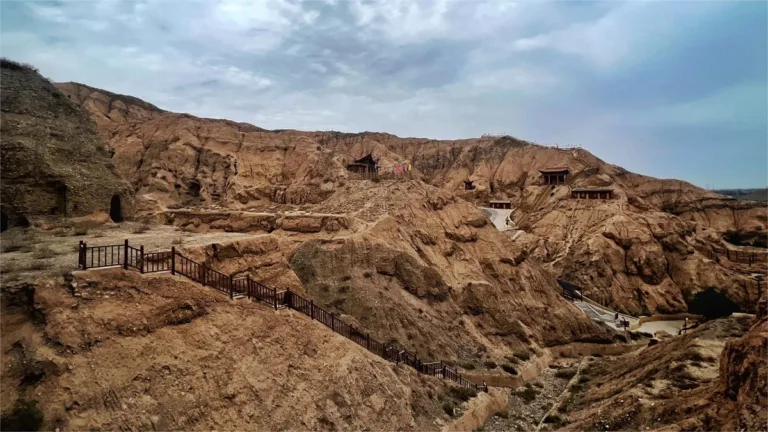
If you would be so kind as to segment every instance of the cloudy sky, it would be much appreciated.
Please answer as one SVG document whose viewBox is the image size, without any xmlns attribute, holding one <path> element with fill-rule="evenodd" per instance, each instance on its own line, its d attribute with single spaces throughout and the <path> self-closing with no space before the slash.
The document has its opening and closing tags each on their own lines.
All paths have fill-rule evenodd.
<svg viewBox="0 0 768 432">
<path fill-rule="evenodd" d="M 3 56 L 32 64 L 53 81 L 74 81 L 141 98 L 168 110 L 248 122 L 262 127 L 311 130 L 384 131 L 399 135 L 449 139 L 479 136 L 484 133 L 504 133 L 543 144 L 582 145 L 600 157 L 634 171 L 665 178 L 681 178 L 705 187 L 764 187 L 768 181 L 768 8 L 765 1 L 527 1 L 508 3 L 477 0 L 426 1 L 414 0 L 331 0 L 302 2 L 287 0 L 218 0 L 68 1 L 58 2 L 1 0 L 0 52 Z"/>
</svg>

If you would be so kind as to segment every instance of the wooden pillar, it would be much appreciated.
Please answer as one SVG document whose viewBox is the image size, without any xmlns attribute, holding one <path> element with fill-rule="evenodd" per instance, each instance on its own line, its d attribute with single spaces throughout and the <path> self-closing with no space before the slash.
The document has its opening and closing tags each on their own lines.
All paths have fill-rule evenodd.
<svg viewBox="0 0 768 432">
<path fill-rule="evenodd" d="M 128 269 L 129 261 L 129 248 L 128 239 L 124 239 L 124 262 L 123 266 L 126 271 Z"/>
</svg>

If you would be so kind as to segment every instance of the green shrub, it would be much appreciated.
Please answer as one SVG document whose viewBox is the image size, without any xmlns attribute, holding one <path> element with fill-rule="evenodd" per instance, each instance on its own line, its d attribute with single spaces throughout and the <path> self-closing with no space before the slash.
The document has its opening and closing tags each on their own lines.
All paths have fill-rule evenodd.
<svg viewBox="0 0 768 432">
<path fill-rule="evenodd" d="M 505 419 L 509 418 L 509 411 L 506 409 L 502 409 L 504 410 L 497 411 L 495 415 L 501 418 L 503 418 Z"/>
<path fill-rule="evenodd" d="M 36 401 L 27 402 L 21 399 L 17 399 L 12 408 L 3 413 L 0 419 L 0 423 L 3 430 L 10 431 L 37 431 L 41 429 L 44 417 L 43 413 L 38 407 Z"/>
<path fill-rule="evenodd" d="M 517 364 L 521 361 L 519 359 L 513 356 L 505 356 L 506 360 L 513 364 Z"/>
<path fill-rule="evenodd" d="M 467 370 L 473 370 L 476 368 L 475 364 L 469 361 L 465 361 L 459 363 L 461 367 Z"/>
<path fill-rule="evenodd" d="M 454 408 L 453 404 L 449 402 L 445 402 L 442 406 L 443 411 L 448 415 L 448 416 L 453 417 L 454 413 Z"/>
<path fill-rule="evenodd" d="M 497 364 L 493 361 L 487 361 L 483 364 L 489 369 L 495 369 L 497 366 Z"/>
<path fill-rule="evenodd" d="M 559 370 L 555 373 L 555 377 L 563 379 L 570 379 L 576 374 L 576 370 L 568 368 L 569 369 L 561 369 Z"/>
<path fill-rule="evenodd" d="M 84 236 L 88 234 L 89 230 L 89 229 L 84 227 L 82 228 L 76 228 L 73 232 L 73 236 Z"/>
<path fill-rule="evenodd" d="M 531 387 L 527 387 L 522 390 L 517 391 L 513 391 L 512 394 L 521 398 L 524 402 L 529 403 L 535 399 L 539 392 Z"/>
<path fill-rule="evenodd" d="M 505 364 L 501 366 L 503 370 L 510 374 L 515 375 L 519 374 L 518 373 L 516 369 L 513 365 L 509 364 Z"/>
<path fill-rule="evenodd" d="M 567 425 L 569 422 L 565 419 L 556 414 L 550 414 L 545 417 L 544 422 L 545 423 L 551 424 L 555 426 L 557 428 Z"/>
</svg>

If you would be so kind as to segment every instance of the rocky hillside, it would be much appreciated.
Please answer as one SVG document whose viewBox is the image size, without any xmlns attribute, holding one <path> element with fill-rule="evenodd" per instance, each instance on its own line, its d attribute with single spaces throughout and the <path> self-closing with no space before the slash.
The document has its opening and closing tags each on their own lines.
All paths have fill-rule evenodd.
<svg viewBox="0 0 768 432">
<path fill-rule="evenodd" d="M 18 225 L 26 225 L 35 218 L 84 216 L 95 212 L 109 212 L 113 197 L 119 197 L 123 213 L 127 216 L 132 211 L 133 190 L 112 166 L 109 147 L 100 139 L 96 126 L 86 110 L 71 101 L 52 84 L 31 67 L 3 59 L 0 63 L 2 86 L 0 101 L 2 116 L 0 124 L 2 159 L 2 217 L 3 229 Z"/>
<path fill-rule="evenodd" d="M 677 180 L 660 180 L 632 173 L 603 161 L 582 149 L 547 148 L 506 136 L 450 141 L 398 137 L 382 133 L 353 134 L 333 132 L 267 131 L 252 125 L 166 112 L 140 100 L 66 82 L 58 87 L 90 112 L 114 150 L 114 164 L 136 189 L 139 212 L 147 215 L 169 208 L 217 205 L 224 208 L 256 211 L 287 204 L 326 207 L 322 202 L 347 187 L 353 177 L 344 168 L 349 161 L 372 153 L 383 168 L 409 162 L 414 169 L 403 176 L 417 179 L 454 193 L 471 203 L 484 204 L 489 199 L 509 199 L 514 207 L 513 218 L 527 233 L 515 237 L 518 244 L 547 267 L 552 274 L 583 286 L 588 296 L 632 314 L 684 311 L 706 287 L 724 293 L 746 311 L 753 310 L 759 287 L 753 274 L 765 272 L 766 250 L 750 246 L 762 246 L 767 234 L 768 212 L 760 203 L 730 199 Z M 611 187 L 617 199 L 606 202 L 571 200 L 569 187 Z M 557 166 L 569 168 L 572 174 L 565 186 L 542 186 L 538 169 Z M 475 190 L 464 190 L 464 180 L 472 180 Z"/>
<path fill-rule="evenodd" d="M 227 274 L 248 274 L 269 286 L 294 289 L 380 339 L 396 343 L 426 359 L 439 359 L 472 364 L 481 369 L 487 360 L 502 364 L 517 351 L 532 355 L 545 347 L 581 340 L 613 342 L 611 332 L 591 321 L 562 297 L 556 280 L 536 263 L 528 260 L 524 251 L 490 225 L 479 210 L 448 192 L 414 180 L 406 182 L 366 182 L 340 190 L 317 207 L 319 214 L 344 214 L 355 222 L 346 226 L 341 222 L 333 229 L 314 229 L 311 216 L 299 216 L 295 228 L 282 221 L 282 227 L 270 233 L 228 244 L 215 244 L 190 253 L 193 258 L 203 261 Z M 241 220 L 222 213 L 212 224 L 224 229 Z M 186 218 L 185 224 L 196 223 Z"/>
<path fill-rule="evenodd" d="M 570 423 L 567 430 L 764 430 L 768 417 L 768 369 L 764 361 L 768 353 L 768 324 L 764 311 L 754 319 L 745 316 L 726 318 L 712 321 L 682 337 L 669 339 L 635 353 L 616 358 L 596 361 L 586 369 L 584 375 L 573 389 L 573 394 L 558 410 L 558 415 Z"/>
<path fill-rule="evenodd" d="M 66 281 L 61 278 L 40 279 L 32 283 L 4 284 L 2 296 L 2 416 L 3 430 L 402 430 L 438 430 L 451 419 L 442 405 L 459 408 L 468 395 L 457 391 L 444 380 L 416 373 L 413 369 L 384 360 L 306 317 L 245 301 L 235 303 L 217 292 L 169 275 L 152 277 L 119 269 L 84 273 Z"/>
</svg>

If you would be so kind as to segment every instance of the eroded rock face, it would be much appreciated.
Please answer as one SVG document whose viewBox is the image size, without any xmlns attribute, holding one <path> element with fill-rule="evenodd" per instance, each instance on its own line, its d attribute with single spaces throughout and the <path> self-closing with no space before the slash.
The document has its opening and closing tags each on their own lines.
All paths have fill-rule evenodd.
<svg viewBox="0 0 768 432">
<path fill-rule="evenodd" d="M 90 112 L 115 151 L 114 163 L 137 191 L 140 212 L 153 213 L 165 208 L 216 204 L 229 210 L 258 208 L 270 205 L 301 205 L 333 214 L 354 213 L 356 217 L 369 222 L 392 204 L 364 198 L 351 202 L 338 196 L 353 193 L 363 183 L 351 180 L 344 166 L 351 160 L 370 154 L 384 167 L 407 162 L 413 170 L 401 177 L 419 179 L 457 195 L 418 197 L 430 210 L 439 210 L 459 197 L 482 206 L 489 198 L 510 200 L 514 209 L 512 219 L 529 233 L 515 238 L 521 249 L 534 259 L 541 260 L 552 274 L 583 286 L 587 294 L 615 308 L 634 314 L 685 311 L 691 298 L 701 290 L 714 286 L 747 311 L 753 310 L 758 288 L 752 273 L 765 273 L 768 250 L 732 244 L 763 245 L 758 239 L 768 237 L 768 209 L 759 203 L 737 201 L 676 180 L 662 180 L 636 174 L 606 163 L 583 149 L 561 149 L 544 147 L 510 137 L 444 141 L 398 137 L 383 133 L 350 134 L 331 132 L 266 131 L 252 125 L 168 113 L 134 99 L 75 84 L 58 85 Z M 435 237 L 447 237 L 455 246 L 441 251 L 450 257 L 458 246 L 479 242 L 478 231 L 488 221 L 482 217 L 443 227 L 440 233 L 411 232 L 428 243 Z M 609 201 L 571 199 L 572 187 L 611 187 L 616 198 Z M 565 185 L 543 186 L 539 169 L 558 166 L 571 170 Z M 316 221 L 284 220 L 284 227 L 299 232 L 334 231 Z M 219 221 L 216 228 L 202 221 L 191 225 L 189 230 L 225 229 L 232 224 Z M 471 180 L 476 188 L 464 191 L 464 180 Z M 258 229 L 271 230 L 272 221 L 264 221 Z"/>
<path fill-rule="evenodd" d="M 3 83 L 2 100 L 2 121 L 0 127 L 2 154 L 2 213 L 9 226 L 23 225 L 33 218 L 82 216 L 97 212 L 109 212 L 113 197 L 119 197 L 122 217 L 130 216 L 133 208 L 133 193 L 129 185 L 123 181 L 112 165 L 109 150 L 99 136 L 95 125 L 85 110 L 71 101 L 51 83 L 34 70 L 3 59 L 0 69 Z"/>
</svg>

